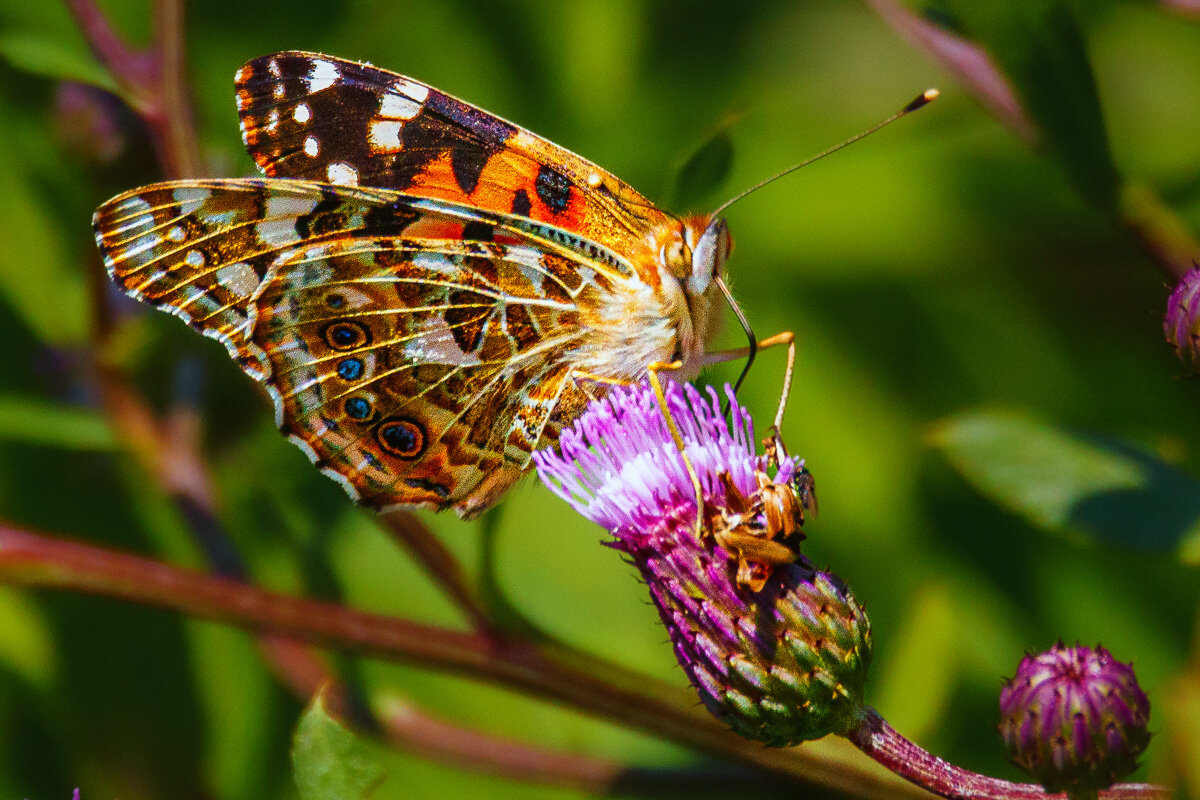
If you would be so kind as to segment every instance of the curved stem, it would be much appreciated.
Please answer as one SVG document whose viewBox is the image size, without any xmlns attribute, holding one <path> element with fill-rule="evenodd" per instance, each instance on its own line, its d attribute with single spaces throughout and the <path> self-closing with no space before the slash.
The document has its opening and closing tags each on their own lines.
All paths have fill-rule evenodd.
<svg viewBox="0 0 1200 800">
<path fill-rule="evenodd" d="M 460 562 L 414 513 L 406 511 L 393 511 L 376 518 L 387 532 L 415 561 L 419 563 L 451 602 L 456 605 L 477 631 L 499 635 L 487 611 L 469 581 Z"/>
<path fill-rule="evenodd" d="M 942 797 L 970 800 L 1043 800 L 1064 795 L 1051 795 L 1038 785 L 1014 783 L 993 778 L 966 770 L 933 755 L 900 735 L 873 709 L 866 707 L 858 726 L 847 736 L 859 749 L 897 775 Z M 1099 794 L 1106 800 L 1167 800 L 1171 794 L 1166 788 L 1150 784 L 1119 784 Z"/>
<path fill-rule="evenodd" d="M 128 47 L 92 0 L 64 0 L 64 4 L 85 38 L 93 54 L 115 81 L 125 99 L 138 115 L 145 114 L 153 104 L 146 91 L 152 77 L 147 72 L 148 63 L 144 56 Z"/>
<path fill-rule="evenodd" d="M 28 533 L 0 524 L 0 581 L 31 586 L 55 587 L 96 593 L 168 609 L 245 628 L 394 661 L 412 663 L 502 685 L 572 707 L 718 757 L 785 775 L 825 789 L 867 800 L 918 798 L 924 793 L 913 786 L 805 748 L 770 749 L 732 734 L 696 704 L 694 695 L 685 690 L 664 693 L 655 681 L 617 686 L 555 657 L 554 652 L 523 641 L 500 642 L 478 633 L 462 633 L 428 625 L 275 594 L 236 582 L 86 545 Z"/>
</svg>

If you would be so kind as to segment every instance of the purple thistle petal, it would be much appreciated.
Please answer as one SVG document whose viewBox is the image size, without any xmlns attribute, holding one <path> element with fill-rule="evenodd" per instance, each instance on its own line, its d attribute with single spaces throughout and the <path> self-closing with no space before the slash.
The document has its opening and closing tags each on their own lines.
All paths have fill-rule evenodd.
<svg viewBox="0 0 1200 800">
<path fill-rule="evenodd" d="M 655 395 L 646 384 L 614 388 L 604 399 L 592 403 L 570 428 L 561 433 L 558 452 L 543 449 L 532 456 L 536 467 L 546 486 L 584 516 L 620 536 L 642 530 L 665 515 L 695 515 L 694 490 L 683 459 L 676 446 Z M 706 397 L 689 384 L 664 383 L 667 404 L 708 502 L 722 506 L 727 498 L 719 475 L 726 472 L 740 492 L 747 495 L 756 490 L 755 472 L 767 469 L 766 458 L 755 454 L 753 422 L 748 412 L 738 404 L 728 385 L 732 424 L 727 424 L 721 412 L 718 392 L 709 386 Z M 776 482 L 787 482 L 803 463 L 787 457 L 778 467 Z"/>
</svg>

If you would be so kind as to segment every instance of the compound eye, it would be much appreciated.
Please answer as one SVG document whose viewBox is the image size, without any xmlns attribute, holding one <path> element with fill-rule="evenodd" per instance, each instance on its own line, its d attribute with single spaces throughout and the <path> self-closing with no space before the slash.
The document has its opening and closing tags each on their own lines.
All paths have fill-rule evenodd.
<svg viewBox="0 0 1200 800">
<path fill-rule="evenodd" d="M 690 273 L 692 264 L 691 254 L 685 242 L 680 238 L 673 238 L 660 248 L 660 257 L 663 263 L 671 273 L 681 278 Z"/>
<path fill-rule="evenodd" d="M 696 245 L 693 255 L 689 282 L 693 291 L 698 293 L 704 291 L 714 278 L 723 273 L 724 265 L 730 249 L 730 240 L 724 219 L 716 218 L 707 226 Z"/>
</svg>

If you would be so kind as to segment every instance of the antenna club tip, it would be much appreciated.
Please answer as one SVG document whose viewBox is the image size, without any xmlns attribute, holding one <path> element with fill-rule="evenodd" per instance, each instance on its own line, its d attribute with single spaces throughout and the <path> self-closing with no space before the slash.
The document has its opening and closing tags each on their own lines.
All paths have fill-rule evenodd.
<svg viewBox="0 0 1200 800">
<path fill-rule="evenodd" d="M 906 106 L 900 113 L 905 114 L 917 110 L 938 97 L 940 93 L 938 89 L 934 88 L 930 88 L 917 97 Z"/>
</svg>

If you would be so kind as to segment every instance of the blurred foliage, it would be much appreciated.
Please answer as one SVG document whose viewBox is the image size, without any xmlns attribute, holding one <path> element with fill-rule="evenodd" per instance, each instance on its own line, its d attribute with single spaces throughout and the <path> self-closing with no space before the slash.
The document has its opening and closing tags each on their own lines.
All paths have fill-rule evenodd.
<svg viewBox="0 0 1200 800">
<path fill-rule="evenodd" d="M 742 4 L 638 0 L 436 0 L 303 3 L 207 1 L 188 10 L 188 63 L 203 153 L 213 175 L 251 174 L 238 134 L 231 75 L 246 59 L 278 49 L 311 49 L 376 63 L 420 78 L 573 148 L 665 202 L 676 192 L 714 202 L 871 124 L 931 84 L 944 92 L 931 108 L 742 201 L 728 213 L 738 248 L 729 264 L 735 291 L 760 335 L 795 329 L 800 349 L 786 436 L 817 477 L 822 506 L 804 550 L 843 576 L 872 614 L 877 658 L 867 700 L 927 748 L 966 767 L 1015 780 L 995 737 L 997 687 L 1023 654 L 1061 639 L 1103 644 L 1135 667 L 1157 710 L 1147 768 L 1133 777 L 1171 780 L 1173 751 L 1183 765 L 1200 763 L 1195 708 L 1197 573 L 1171 550 L 1194 522 L 1200 391 L 1163 343 L 1159 320 L 1167 292 L 1153 265 L 1099 208 L 1116 171 L 1159 189 L 1193 232 L 1200 230 L 1200 24 L 1133 0 L 1078 3 L 1080 25 L 1056 2 L 941 3 L 967 34 L 990 45 L 1052 143 L 1041 155 L 1030 151 L 863 5 L 828 0 Z M 88 225 L 92 209 L 113 194 L 156 178 L 153 155 L 138 135 L 115 162 L 101 168 L 59 144 L 53 99 L 57 77 L 105 85 L 60 4 L 0 0 L 0 338 L 0 519 L 190 566 L 203 563 L 174 510 L 103 425 L 84 343 L 91 323 L 86 288 L 101 272 Z M 287 751 L 303 706 L 270 679 L 247 635 L 93 597 L 0 591 L 0 797 L 65 798 L 80 784 L 84 798 L 295 798 Z M 445 625 L 462 626 L 460 617 L 376 525 L 273 430 L 268 403 L 215 343 L 194 335 L 173 318 L 118 303 L 122 314 L 141 314 L 120 353 L 148 395 L 166 409 L 184 372 L 201 376 L 207 446 L 217 470 L 222 514 L 258 583 Z M 426 517 L 467 565 L 494 569 L 494 589 L 540 629 L 669 682 L 684 681 L 642 588 L 593 528 L 529 480 L 493 516 L 486 546 L 480 525 Z M 369 690 L 403 691 L 437 715 L 490 732 L 648 767 L 703 763 L 699 756 L 571 711 L 420 669 L 362 661 L 349 667 Z M 371 797 L 570 797 L 572 792 L 522 786 L 388 752 L 380 757 L 389 778 Z M 783 354 L 764 353 L 742 395 L 761 421 L 769 418 L 779 391 Z M 145 0 L 107 0 L 102 6 L 134 42 L 148 41 L 151 18 Z M 1081 521 L 1079 502 L 1111 490 L 1135 490 L 1137 504 L 1099 507 Z M 1095 533 L 1091 541 L 1042 535 L 1043 526 Z M 701 162 L 680 187 L 671 165 Z M 737 376 L 733 364 L 705 377 L 718 382 Z M 1001 416 L 975 414 L 981 406 L 1014 410 Z M 1003 21 L 986 8 L 1019 7 Z M 733 325 L 720 344 L 742 344 Z M 747 113 L 726 129 L 731 108 Z"/>
<path fill-rule="evenodd" d="M 1153 552 L 1177 552 L 1184 562 L 1195 566 L 1200 553 L 1200 483 L 1157 457 L 1108 438 L 1063 430 L 1014 414 L 974 413 L 947 420 L 934 429 L 934 439 L 954 465 L 985 494 L 1050 530 L 1082 534 L 1114 547 L 1133 548 Z"/>
<path fill-rule="evenodd" d="M 323 695 L 319 694 L 301 718 L 296 731 L 292 754 L 300 800 L 362 800 L 370 795 L 384 778 L 383 771 L 377 759 L 364 743 L 329 715 L 325 708 Z"/>
</svg>

